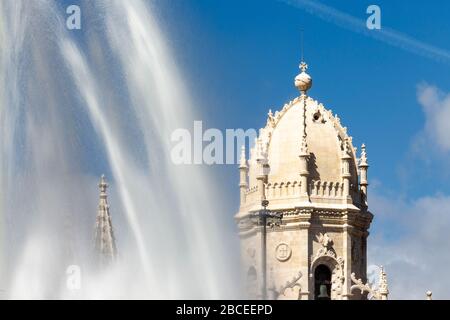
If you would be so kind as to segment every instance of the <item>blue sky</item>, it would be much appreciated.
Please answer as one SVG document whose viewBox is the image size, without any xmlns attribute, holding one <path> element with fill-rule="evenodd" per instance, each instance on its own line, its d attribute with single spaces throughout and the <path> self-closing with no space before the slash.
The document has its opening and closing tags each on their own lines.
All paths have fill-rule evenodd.
<svg viewBox="0 0 450 320">
<path fill-rule="evenodd" d="M 188 85 L 202 109 L 202 117 L 207 126 L 222 128 L 258 128 L 264 124 L 268 109 L 279 110 L 283 104 L 296 96 L 297 92 L 293 85 L 293 78 L 297 74 L 300 57 L 300 29 L 305 29 L 304 52 L 314 84 L 309 94 L 339 115 L 353 137 L 356 146 L 367 144 L 371 164 L 370 173 L 372 181 L 377 180 L 387 190 L 391 190 L 406 198 L 439 192 L 450 192 L 449 176 L 431 174 L 432 169 L 446 167 L 439 159 L 429 159 L 431 163 L 412 155 L 411 146 L 424 125 L 425 116 L 417 100 L 417 85 L 427 83 L 444 90 L 450 86 L 449 64 L 400 48 L 338 26 L 302 9 L 291 6 L 282 1 L 173 1 L 161 3 L 161 12 L 178 59 L 189 81 Z M 441 1 L 428 5 L 410 0 L 407 5 L 398 1 L 377 1 L 381 9 L 382 28 L 390 28 L 428 44 L 450 51 L 448 20 L 447 14 L 450 4 Z M 367 19 L 366 8 L 372 1 L 321 1 L 326 5 L 347 13 L 363 21 Z"/>
<path fill-rule="evenodd" d="M 406 261 L 398 261 L 399 252 L 408 250 L 406 243 L 416 243 L 427 250 L 438 241 L 449 243 L 447 228 L 439 239 L 420 238 L 420 232 L 436 232 L 441 227 L 450 225 L 447 217 L 438 214 L 446 210 L 447 198 L 450 193 L 449 148 L 440 148 L 435 131 L 439 131 L 441 140 L 450 135 L 449 126 L 436 127 L 432 119 L 443 117 L 438 112 L 449 108 L 443 101 L 450 87 L 450 60 L 429 55 L 425 52 L 402 42 L 381 41 L 369 33 L 374 31 L 357 32 L 352 28 L 322 17 L 316 12 L 312 12 L 300 1 L 242 1 L 174 0 L 156 2 L 167 33 L 179 63 L 185 74 L 191 94 L 201 110 L 201 117 L 207 127 L 228 128 L 258 128 L 264 125 L 268 109 L 277 110 L 298 94 L 293 84 L 300 59 L 300 29 L 304 29 L 304 54 L 314 81 L 310 95 L 338 114 L 354 139 L 356 147 L 366 142 L 371 167 L 369 173 L 371 181 L 369 203 L 375 215 L 369 245 L 373 247 L 369 259 L 376 263 L 387 263 L 393 277 L 393 286 L 399 293 L 407 278 L 401 276 Z M 381 7 L 382 31 L 394 31 L 428 45 L 450 52 L 448 15 L 450 3 L 442 1 L 336 1 L 322 1 L 321 4 L 352 16 L 364 22 L 367 18 L 366 9 L 371 3 Z M 220 166 L 213 169 L 221 177 L 222 189 L 232 209 L 238 206 L 238 172 L 235 166 Z M 440 102 L 425 110 L 426 102 L 420 103 L 418 96 L 427 88 L 434 88 Z M 434 280 L 426 278 L 434 260 L 429 260 L 428 267 L 422 270 L 425 279 L 423 289 Z M 427 258 L 421 253 L 411 253 L 410 261 L 425 261 L 437 257 Z M 421 206 L 425 198 L 437 207 L 426 212 Z M 430 231 L 422 230 L 424 223 L 431 223 Z M 422 286 L 413 296 L 421 298 Z M 411 263 L 411 272 L 418 272 Z"/>
</svg>

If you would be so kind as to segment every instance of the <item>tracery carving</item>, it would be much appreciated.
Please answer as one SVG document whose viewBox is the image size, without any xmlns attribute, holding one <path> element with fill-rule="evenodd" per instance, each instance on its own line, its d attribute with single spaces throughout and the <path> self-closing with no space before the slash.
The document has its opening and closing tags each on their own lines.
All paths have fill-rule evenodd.
<svg viewBox="0 0 450 320">
<path fill-rule="evenodd" d="M 387 277 L 383 267 L 381 265 L 380 269 L 379 284 L 376 286 L 368 282 L 367 283 L 363 283 L 362 279 L 357 279 L 354 272 L 351 275 L 351 281 L 356 284 L 351 286 L 351 292 L 357 289 L 361 290 L 361 294 L 367 291 L 369 300 L 387 300 L 388 295 L 389 291 L 388 290 Z"/>
<path fill-rule="evenodd" d="M 343 292 L 343 285 L 345 277 L 344 274 L 344 260 L 342 257 L 338 257 L 333 247 L 333 242 L 331 238 L 326 234 L 319 233 L 316 237 L 317 242 L 322 245 L 321 246 L 316 253 L 312 258 L 310 273 L 310 277 L 312 278 L 314 273 L 313 272 L 316 267 L 321 264 L 326 265 L 330 269 L 332 273 L 331 284 L 331 299 L 341 299 Z"/>
<path fill-rule="evenodd" d="M 322 246 L 316 253 L 316 254 L 313 259 L 313 260 L 317 260 L 319 258 L 323 256 L 327 256 L 336 257 L 336 254 L 332 246 L 333 242 L 331 238 L 329 237 L 327 233 L 324 234 L 320 233 L 318 234 L 320 235 L 316 235 L 317 242 Z"/>
</svg>

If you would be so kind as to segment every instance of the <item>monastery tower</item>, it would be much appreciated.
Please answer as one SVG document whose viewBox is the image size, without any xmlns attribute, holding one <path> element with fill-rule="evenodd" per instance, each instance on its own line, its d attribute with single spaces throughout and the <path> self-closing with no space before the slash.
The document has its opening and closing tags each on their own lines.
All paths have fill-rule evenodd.
<svg viewBox="0 0 450 320">
<path fill-rule="evenodd" d="M 273 114 L 270 110 L 265 127 L 261 129 L 247 160 L 243 148 L 240 163 L 240 208 L 235 217 L 238 224 L 241 241 L 242 259 L 245 268 L 249 298 L 291 299 L 366 299 L 360 291 L 351 289 L 352 285 L 351 274 L 366 283 L 368 229 L 374 216 L 368 211 L 367 198 L 367 178 L 368 164 L 365 145 L 362 146 L 359 158 L 350 136 L 338 117 L 320 103 L 306 94 L 312 85 L 312 79 L 306 72 L 307 66 L 303 61 L 300 66 L 301 72 L 295 79 L 295 84 L 301 95 Z"/>
</svg>

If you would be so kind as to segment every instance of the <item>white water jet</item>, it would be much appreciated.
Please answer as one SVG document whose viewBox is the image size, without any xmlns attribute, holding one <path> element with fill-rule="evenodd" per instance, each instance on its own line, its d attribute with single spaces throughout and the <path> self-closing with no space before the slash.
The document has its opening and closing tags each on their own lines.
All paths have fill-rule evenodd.
<svg viewBox="0 0 450 320">
<path fill-rule="evenodd" d="M 55 1 L 0 1 L 0 91 L 1 175 L 0 194 L 3 231 L 2 262 L 0 285 L 8 298 L 237 298 L 235 260 L 231 250 L 236 242 L 231 226 L 232 213 L 224 211 L 219 194 L 212 178 L 203 172 L 201 166 L 175 166 L 170 161 L 170 134 L 178 127 L 192 128 L 195 112 L 165 39 L 154 15 L 152 5 L 140 0 L 83 2 L 81 6 L 83 17 L 82 31 L 70 31 L 65 28 L 65 8 L 58 6 Z M 97 182 L 103 171 L 110 180 L 110 199 L 113 224 L 118 241 L 119 261 L 111 269 L 100 274 L 88 271 L 92 258 L 94 222 L 98 200 Z M 71 264 L 80 265 L 82 272 L 82 289 L 74 292 L 68 291 L 66 270 Z"/>
</svg>

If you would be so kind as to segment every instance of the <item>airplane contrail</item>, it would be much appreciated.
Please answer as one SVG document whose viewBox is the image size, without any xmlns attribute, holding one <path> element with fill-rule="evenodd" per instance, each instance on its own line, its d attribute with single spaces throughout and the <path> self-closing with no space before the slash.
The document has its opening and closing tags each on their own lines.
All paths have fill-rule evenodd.
<svg viewBox="0 0 450 320">
<path fill-rule="evenodd" d="M 366 21 L 355 17 L 339 10 L 316 1 L 304 0 L 278 0 L 296 8 L 304 9 L 309 13 L 338 26 L 354 32 L 362 34 L 388 44 L 397 47 L 415 54 L 419 55 L 441 62 L 450 64 L 450 52 L 448 51 L 420 41 L 393 29 L 382 26 L 381 30 L 369 30 L 366 26 Z"/>
</svg>

